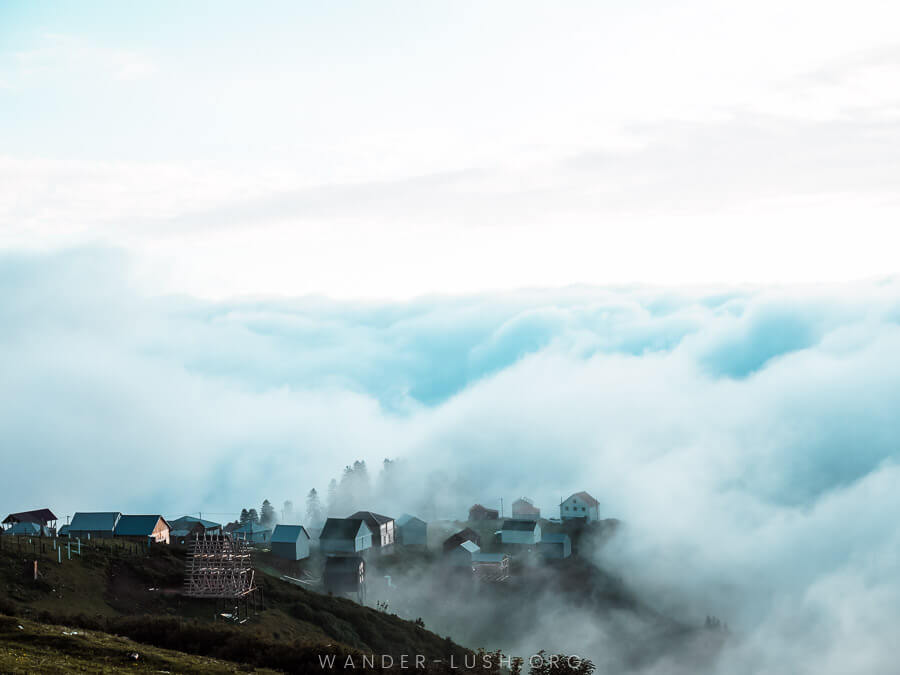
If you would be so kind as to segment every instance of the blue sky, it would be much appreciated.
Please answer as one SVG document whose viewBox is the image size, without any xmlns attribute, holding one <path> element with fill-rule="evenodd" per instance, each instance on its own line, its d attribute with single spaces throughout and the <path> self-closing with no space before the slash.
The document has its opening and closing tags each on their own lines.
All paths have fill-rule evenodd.
<svg viewBox="0 0 900 675">
<path fill-rule="evenodd" d="M 888 672 L 900 615 L 898 496 L 900 304 L 896 257 L 900 211 L 900 48 L 896 2 L 649 2 L 626 3 L 191 3 L 2 3 L 0 19 L 0 436 L 3 458 L 28 457 L 28 471 L 3 485 L 0 507 L 185 512 L 230 513 L 266 498 L 299 502 L 355 459 L 400 458 L 410 489 L 371 508 L 433 516 L 461 515 L 469 504 L 529 495 L 547 511 L 567 493 L 586 488 L 629 527 L 599 558 L 673 616 L 700 622 L 707 613 L 728 617 L 741 634 L 723 659 L 723 672 Z"/>
</svg>

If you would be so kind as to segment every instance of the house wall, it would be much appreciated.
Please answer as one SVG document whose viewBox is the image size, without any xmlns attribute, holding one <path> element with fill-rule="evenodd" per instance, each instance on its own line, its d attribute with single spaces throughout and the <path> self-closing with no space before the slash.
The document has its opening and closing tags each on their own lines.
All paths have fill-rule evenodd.
<svg viewBox="0 0 900 675">
<path fill-rule="evenodd" d="M 427 524 L 419 521 L 412 520 L 404 525 L 397 528 L 398 534 L 398 542 L 405 546 L 425 546 L 427 542 Z"/>
<path fill-rule="evenodd" d="M 157 524 L 151 536 L 156 543 L 170 544 L 170 529 L 161 519 Z"/>
<path fill-rule="evenodd" d="M 472 554 L 464 548 L 459 546 L 444 555 L 444 560 L 448 563 L 455 566 L 471 566 L 472 560 Z"/>
<path fill-rule="evenodd" d="M 501 531 L 501 542 L 507 544 L 519 544 L 532 545 L 540 541 L 540 526 L 536 524 L 534 531 L 506 530 Z"/>
<path fill-rule="evenodd" d="M 301 560 L 309 557 L 309 541 L 305 536 L 301 535 L 296 542 L 276 542 L 271 544 L 271 549 L 273 554 L 281 558 L 289 560 Z"/>
<path fill-rule="evenodd" d="M 560 519 L 565 520 L 579 518 L 584 518 L 589 522 L 594 522 L 599 520 L 599 510 L 596 505 L 590 506 L 582 499 L 572 496 L 564 501 L 560 506 Z"/>
<path fill-rule="evenodd" d="M 542 542 L 538 544 L 538 549 L 541 554 L 547 558 L 560 559 L 569 557 L 571 554 L 571 542 Z"/>
<path fill-rule="evenodd" d="M 105 539 L 113 537 L 113 530 L 107 530 L 92 531 L 88 530 L 69 530 L 69 536 L 72 538 L 79 538 L 83 540 L 92 539 Z"/>
</svg>

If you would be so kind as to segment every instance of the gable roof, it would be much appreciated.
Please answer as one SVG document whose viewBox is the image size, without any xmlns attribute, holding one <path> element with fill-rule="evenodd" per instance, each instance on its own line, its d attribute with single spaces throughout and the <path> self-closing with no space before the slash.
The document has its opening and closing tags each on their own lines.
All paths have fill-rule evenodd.
<svg viewBox="0 0 900 675">
<path fill-rule="evenodd" d="M 513 502 L 512 507 L 513 513 L 540 514 L 540 509 L 534 506 L 532 502 L 526 498 L 522 497 Z"/>
<path fill-rule="evenodd" d="M 401 527 L 409 523 L 414 521 L 422 524 L 427 525 L 425 521 L 417 517 L 413 516 L 409 514 L 404 514 L 396 520 L 396 524 Z"/>
<path fill-rule="evenodd" d="M 586 503 L 590 506 L 599 506 L 599 502 L 588 493 L 584 491 L 580 491 L 571 495 L 566 501 L 568 501 L 574 497 L 580 498 Z"/>
<path fill-rule="evenodd" d="M 470 528 L 466 528 L 448 537 L 442 545 L 446 548 L 455 545 L 464 541 L 480 542 L 481 538 L 477 532 Z"/>
<path fill-rule="evenodd" d="M 502 530 L 515 531 L 533 531 L 538 524 L 537 521 L 523 520 L 517 520 L 512 519 L 508 520 L 505 520 L 502 525 Z"/>
<path fill-rule="evenodd" d="M 197 523 L 201 524 L 206 529 L 211 529 L 220 528 L 222 524 L 215 522 L 191 516 L 183 516 L 169 522 L 170 526 L 175 527 L 181 526 L 190 527 L 190 524 Z"/>
<path fill-rule="evenodd" d="M 67 536 L 70 528 L 70 525 L 64 525 L 59 528 L 59 529 L 57 533 L 58 536 Z"/>
<path fill-rule="evenodd" d="M 271 531 L 271 528 L 262 525 L 254 522 L 249 522 L 239 527 L 234 530 L 234 532 L 243 533 L 256 533 L 266 531 Z"/>
<path fill-rule="evenodd" d="M 121 512 L 76 512 L 70 524 L 70 531 L 113 531 L 117 523 L 121 516 Z"/>
<path fill-rule="evenodd" d="M 157 514 L 150 514 L 148 515 L 122 515 L 115 528 L 115 534 L 122 536 L 149 536 L 156 528 L 157 524 L 161 521 L 170 529 L 169 525 L 161 515 Z"/>
<path fill-rule="evenodd" d="M 393 518 L 369 511 L 359 511 L 348 517 L 351 519 L 362 519 L 371 527 L 376 526 L 393 521 Z"/>
<path fill-rule="evenodd" d="M 564 543 L 571 540 L 570 539 L 569 535 L 564 533 L 542 533 L 541 538 L 542 539 L 541 543 Z"/>
<path fill-rule="evenodd" d="M 366 525 L 369 535 L 371 531 L 362 518 L 350 518 L 328 518 L 320 535 L 319 539 L 355 539 L 362 525 Z"/>
<path fill-rule="evenodd" d="M 27 522 L 36 523 L 40 525 L 46 525 L 48 522 L 57 520 L 56 516 L 50 509 L 44 508 L 40 509 L 10 514 L 1 522 L 4 524 L 20 522 Z"/>
<path fill-rule="evenodd" d="M 480 551 L 480 547 L 469 539 L 460 543 L 458 547 L 463 549 L 470 553 L 476 553 Z"/>
<path fill-rule="evenodd" d="M 270 543 L 295 543 L 301 535 L 310 540 L 309 534 L 302 525 L 291 525 L 277 524 L 270 539 Z"/>
</svg>

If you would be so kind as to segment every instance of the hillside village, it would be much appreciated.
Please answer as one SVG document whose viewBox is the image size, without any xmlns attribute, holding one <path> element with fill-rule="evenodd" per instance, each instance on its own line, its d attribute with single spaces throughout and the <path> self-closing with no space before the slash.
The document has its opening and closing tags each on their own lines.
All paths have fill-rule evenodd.
<svg viewBox="0 0 900 675">
<path fill-rule="evenodd" d="M 9 513 L 2 522 L 2 536 L 8 541 L 27 540 L 26 547 L 37 541 L 58 551 L 58 563 L 62 564 L 64 543 L 68 559 L 74 545 L 77 552 L 83 544 L 105 542 L 151 547 L 166 546 L 186 549 L 184 594 L 200 597 L 253 598 L 256 589 L 253 556 L 258 555 L 287 579 L 329 594 L 346 595 L 365 603 L 368 566 L 376 557 L 400 551 L 432 551 L 438 555 L 428 561 L 445 571 L 462 572 L 477 580 L 502 584 L 521 566 L 569 558 L 578 549 L 572 545 L 582 531 L 600 522 L 599 503 L 589 492 L 576 492 L 560 503 L 558 516 L 542 519 L 541 510 L 525 497 L 513 501 L 510 516 L 478 504 L 472 506 L 464 520 L 430 522 L 409 513 L 394 517 L 365 510 L 311 524 L 284 522 L 274 523 L 274 510 L 266 501 L 263 507 L 268 523 L 245 511 L 241 521 L 224 524 L 190 514 L 168 519 L 161 514 L 128 514 L 117 512 L 76 512 L 69 522 L 60 526 L 58 517 L 48 508 Z M 237 570 L 208 562 L 217 556 L 223 561 L 240 557 L 245 563 Z M 224 585 L 220 579 L 229 575 L 238 580 Z"/>
</svg>

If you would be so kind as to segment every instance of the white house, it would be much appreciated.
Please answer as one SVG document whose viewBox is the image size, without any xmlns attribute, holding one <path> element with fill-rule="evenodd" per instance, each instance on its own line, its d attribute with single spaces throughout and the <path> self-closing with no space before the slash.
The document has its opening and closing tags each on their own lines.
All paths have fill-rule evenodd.
<svg viewBox="0 0 900 675">
<path fill-rule="evenodd" d="M 427 522 L 408 514 L 404 514 L 395 521 L 397 542 L 404 546 L 426 546 L 427 540 Z"/>
<path fill-rule="evenodd" d="M 395 543 L 395 522 L 393 518 L 368 511 L 359 511 L 348 517 L 351 519 L 362 519 L 368 526 L 372 534 L 372 547 L 387 550 Z"/>
<path fill-rule="evenodd" d="M 541 541 L 541 529 L 538 521 L 509 519 L 504 521 L 500 533 L 502 544 L 515 544 L 534 545 Z"/>
<path fill-rule="evenodd" d="M 599 502 L 586 492 L 582 491 L 573 494 L 560 504 L 560 517 L 563 521 L 567 520 L 582 519 L 589 523 L 599 521 Z"/>
</svg>

